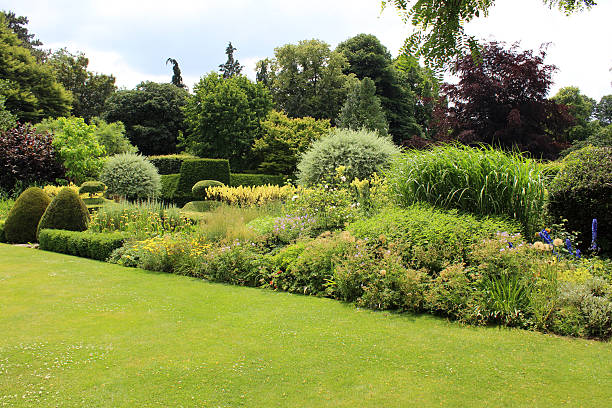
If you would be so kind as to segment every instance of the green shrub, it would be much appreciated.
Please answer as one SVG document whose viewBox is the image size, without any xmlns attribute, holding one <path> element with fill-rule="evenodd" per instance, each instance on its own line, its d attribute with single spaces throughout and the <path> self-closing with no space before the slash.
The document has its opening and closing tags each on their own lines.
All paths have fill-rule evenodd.
<svg viewBox="0 0 612 408">
<path fill-rule="evenodd" d="M 212 211 L 221 205 L 222 203 L 215 201 L 191 201 L 184 205 L 182 209 L 185 212 L 208 212 Z"/>
<path fill-rule="evenodd" d="M 181 168 L 177 191 L 178 195 L 187 196 L 191 197 L 192 192 L 192 188 L 199 180 L 214 180 L 222 182 L 225 185 L 229 185 L 230 179 L 230 171 L 228 159 L 188 159 L 183 161 Z"/>
<path fill-rule="evenodd" d="M 286 177 L 281 175 L 257 174 L 249 174 L 231 173 L 230 176 L 230 186 L 234 187 L 241 186 L 248 186 L 281 185 L 285 184 Z"/>
<path fill-rule="evenodd" d="M 541 165 L 518 154 L 511 154 L 485 147 L 479 149 L 463 146 L 446 145 L 436 147 L 428 151 L 410 151 L 402 155 L 395 161 L 389 174 L 390 189 L 401 205 L 406 206 L 419 202 L 426 202 L 445 209 L 457 209 L 481 215 L 500 215 L 516 219 L 524 226 L 524 232 L 530 235 L 541 228 L 545 195 L 545 174 Z"/>
<path fill-rule="evenodd" d="M 303 155 L 298 167 L 299 173 L 298 178 L 300 184 L 311 185 L 325 181 L 331 176 L 335 174 L 338 167 L 345 166 L 345 176 L 348 182 L 356 178 L 363 179 L 369 178 L 375 173 L 382 173 L 387 169 L 393 157 L 399 154 L 399 149 L 388 139 L 379 137 L 376 133 L 364 130 L 356 131 L 345 129 L 337 129 L 329 135 L 313 143 L 310 149 Z"/>
<path fill-rule="evenodd" d="M 4 221 L 0 221 L 0 243 L 5 243 L 6 241 L 6 239 L 4 231 L 4 227 L 5 223 Z"/>
<path fill-rule="evenodd" d="M 114 250 L 121 247 L 125 241 L 125 236 L 119 233 L 96 233 L 72 231 L 53 229 L 45 229 L 40 231 L 39 237 L 40 243 L 40 249 L 99 260 L 103 261 L 107 259 Z"/>
<path fill-rule="evenodd" d="M 108 187 L 107 194 L 121 196 L 131 200 L 136 199 L 144 199 L 153 198 L 159 196 L 161 188 L 161 184 L 160 177 L 155 167 L 144 156 L 128 153 L 113 156 L 109 158 L 103 168 L 100 180 Z"/>
<path fill-rule="evenodd" d="M 197 157 L 192 155 L 184 154 L 172 154 L 174 155 L 169 155 L 149 156 L 148 158 L 151 162 L 158 170 L 159 174 L 162 175 L 179 174 L 183 160 L 188 159 L 197 159 Z"/>
<path fill-rule="evenodd" d="M 82 184 L 79 189 L 79 194 L 89 194 L 91 198 L 94 194 L 95 194 L 104 192 L 106 188 L 105 184 L 99 181 L 87 181 Z"/>
<path fill-rule="evenodd" d="M 90 217 L 86 206 L 82 199 L 70 188 L 63 188 L 51 202 L 45 211 L 38 225 L 37 237 L 42 229 L 55 229 L 73 231 L 84 231 L 87 229 Z"/>
<path fill-rule="evenodd" d="M 413 268 L 418 269 L 425 267 L 433 273 L 437 273 L 451 264 L 465 262 L 472 250 L 472 245 L 486 238 L 495 236 L 497 232 L 518 232 L 519 226 L 512 222 L 490 217 L 481 218 L 468 214 L 460 214 L 455 210 L 447 211 L 436 209 L 421 203 L 404 209 L 394 208 L 386 209 L 368 219 L 360 220 L 349 225 L 349 231 L 359 238 L 366 238 L 371 241 L 379 240 L 392 242 L 401 249 L 404 261 Z"/>
<path fill-rule="evenodd" d="M 548 211 L 552 217 L 566 219 L 566 228 L 572 231 L 578 231 L 583 244 L 583 250 L 591 245 L 591 234 L 592 220 L 597 218 L 598 222 L 597 244 L 605 255 L 612 253 L 612 147 L 595 147 L 591 146 L 571 153 L 563 160 L 564 166 L 549 186 Z"/>
<path fill-rule="evenodd" d="M 202 256 L 192 273 L 196 276 L 205 278 L 212 281 L 221 282 L 244 286 L 259 286 L 268 268 L 267 259 L 252 246 L 245 242 L 236 241 L 229 245 L 213 247 Z"/>
<path fill-rule="evenodd" d="M 222 182 L 214 180 L 201 180 L 196 183 L 192 188 L 192 195 L 195 199 L 202 200 L 206 200 L 206 189 L 209 187 L 225 186 Z"/>
<path fill-rule="evenodd" d="M 161 187 L 161 199 L 167 202 L 172 202 L 176 195 L 180 174 L 170 174 L 166 175 L 160 175 Z"/>
<path fill-rule="evenodd" d="M 10 243 L 19 243 L 36 242 L 37 228 L 40 220 L 51 201 L 50 197 L 41 189 L 36 187 L 30 187 L 20 195 L 11 209 L 5 222 L 4 231 L 6 241 Z"/>
</svg>

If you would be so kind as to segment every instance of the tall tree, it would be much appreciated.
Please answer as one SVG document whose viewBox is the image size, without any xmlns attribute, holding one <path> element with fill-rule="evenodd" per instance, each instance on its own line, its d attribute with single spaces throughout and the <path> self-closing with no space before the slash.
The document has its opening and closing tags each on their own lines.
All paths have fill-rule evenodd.
<svg viewBox="0 0 612 408">
<path fill-rule="evenodd" d="M 346 59 L 340 52 L 331 50 L 328 44 L 318 40 L 301 40 L 297 45 L 289 44 L 275 48 L 275 59 L 260 61 L 269 74 L 269 86 L 277 109 L 285 111 L 289 117 L 295 118 L 308 116 L 317 119 L 335 119 L 345 99 L 354 76 L 342 73 L 348 63 Z"/>
<path fill-rule="evenodd" d="M 176 152 L 176 146 L 178 135 L 184 131 L 184 117 L 182 108 L 186 103 L 189 96 L 188 92 L 169 83 L 142 82 L 133 90 L 119 90 L 108 98 L 102 118 L 108 122 L 120 121 L 125 125 L 127 138 L 145 155 L 166 154 Z"/>
<path fill-rule="evenodd" d="M 612 95 L 604 95 L 600 100 L 595 109 L 595 116 L 601 123 L 601 124 L 606 126 L 612 124 Z"/>
<path fill-rule="evenodd" d="M 40 48 L 43 44 L 39 39 L 35 38 L 35 34 L 30 33 L 26 26 L 29 22 L 28 18 L 24 16 L 17 16 L 13 11 L 1 11 L 0 14 L 4 16 L 7 27 L 15 33 L 22 42 L 22 46 L 28 49 L 33 56 L 40 62 L 44 61 L 49 54 L 49 50 L 44 50 Z"/>
<path fill-rule="evenodd" d="M 566 106 L 570 115 L 574 118 L 574 124 L 565 131 L 565 140 L 571 143 L 587 139 L 591 135 L 598 132 L 599 124 L 591 122 L 596 104 L 596 101 L 582 94 L 578 87 L 571 86 L 562 88 L 558 91 L 556 95 L 551 98 L 555 103 Z"/>
<path fill-rule="evenodd" d="M 436 109 L 435 115 L 438 128 L 438 140 L 456 140 L 468 144 L 484 143 L 508 149 L 516 148 L 524 152 L 528 152 L 537 157 L 555 158 L 560 150 L 566 146 L 563 142 L 563 132 L 574 122 L 565 107 L 547 99 L 547 94 L 552 83 L 551 74 L 556 70 L 554 66 L 544 64 L 545 50 L 541 49 L 539 54 L 534 55 L 533 51 L 519 51 L 516 45 L 506 50 L 501 43 L 493 42 L 485 45 L 481 53 L 481 62 L 476 64 L 470 55 L 465 56 L 457 62 L 454 68 L 459 78 L 459 82 L 455 84 L 443 84 L 442 93 L 448 104 L 440 104 Z"/>
<path fill-rule="evenodd" d="M 423 58 L 428 66 L 439 68 L 452 68 L 451 62 L 464 55 L 467 50 L 471 51 L 472 56 L 478 56 L 480 49 L 479 45 L 474 37 L 467 34 L 464 30 L 464 25 L 473 19 L 482 16 L 487 17 L 490 7 L 494 4 L 494 0 L 469 0 L 451 1 L 429 0 L 381 0 L 382 7 L 390 5 L 400 12 L 404 21 L 413 25 L 416 29 L 412 35 L 406 39 L 404 46 L 406 52 L 419 58 Z M 539 0 L 551 7 L 556 7 L 568 14 L 588 8 L 596 4 L 595 0 Z"/>
<path fill-rule="evenodd" d="M 188 89 L 187 88 L 183 81 L 180 70 L 179 66 L 178 61 L 172 58 L 168 58 L 166 61 L 166 65 L 171 62 L 173 69 L 173 75 L 171 81 L 172 84 L 180 88 Z"/>
<path fill-rule="evenodd" d="M 0 14 L 0 78 L 9 82 L 10 86 L 0 90 L 0 95 L 6 99 L 6 108 L 18 117 L 22 121 L 38 121 L 45 117 L 55 117 L 69 115 L 72 97 L 56 79 L 50 67 L 38 63 L 14 32 L 7 27 L 4 16 Z"/>
<path fill-rule="evenodd" d="M 261 121 L 265 119 L 272 106 L 271 97 L 263 85 L 254 83 L 244 76 L 234 76 L 226 79 L 214 72 L 202 78 L 194 88 L 194 96 L 190 98 L 184 110 L 187 129 L 181 144 L 188 151 L 201 157 L 229 159 L 232 169 L 241 170 L 251 167 L 254 163 L 251 156 L 251 150 L 254 140 L 261 136 Z"/>
<path fill-rule="evenodd" d="M 233 47 L 231 42 L 229 42 L 225 52 L 227 56 L 227 60 L 225 64 L 219 65 L 223 78 L 225 79 L 240 75 L 243 68 L 239 63 L 237 59 L 236 61 L 233 54 L 236 49 L 237 48 Z"/>
<path fill-rule="evenodd" d="M 105 101 L 116 89 L 114 76 L 90 72 L 87 69 L 89 62 L 88 58 L 81 52 L 74 54 L 70 53 L 65 47 L 50 54 L 46 63 L 51 67 L 57 79 L 65 88 L 71 92 L 73 97 L 72 110 L 72 115 L 83 118 L 88 122 L 94 117 L 101 115 L 103 110 Z"/>
<path fill-rule="evenodd" d="M 374 83 L 370 78 L 366 77 L 355 85 L 347 97 L 347 99 L 341 110 L 337 120 L 337 126 L 340 128 L 347 128 L 353 130 L 358 130 L 365 129 L 376 132 L 381 136 L 388 136 L 388 125 L 383 111 L 381 107 L 380 100 L 376 95 L 376 87 Z"/>
</svg>

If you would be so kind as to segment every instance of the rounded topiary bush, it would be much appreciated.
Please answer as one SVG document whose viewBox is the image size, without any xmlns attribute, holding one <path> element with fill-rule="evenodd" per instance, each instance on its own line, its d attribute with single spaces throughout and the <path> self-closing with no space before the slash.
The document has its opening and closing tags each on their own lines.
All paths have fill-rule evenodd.
<svg viewBox="0 0 612 408">
<path fill-rule="evenodd" d="M 105 184 L 99 181 L 87 181 L 82 184 L 79 189 L 79 194 L 90 194 L 91 197 L 91 195 L 104 192 L 106 188 Z"/>
<path fill-rule="evenodd" d="M 83 231 L 87 229 L 89 218 L 89 214 L 86 206 L 82 199 L 71 188 L 63 188 L 51 202 L 44 213 L 38 225 L 37 235 L 44 229 L 57 229 L 75 231 Z"/>
<path fill-rule="evenodd" d="M 161 179 L 155 166 L 147 159 L 143 156 L 137 154 L 125 153 L 110 157 L 105 164 L 100 179 L 107 187 L 107 194 L 121 196 L 131 200 L 136 199 L 144 199 L 153 198 L 160 195 L 161 187 Z"/>
<path fill-rule="evenodd" d="M 591 241 L 591 234 L 592 222 L 594 218 L 598 220 L 597 243 L 603 252 L 608 254 L 612 253 L 612 147 L 596 147 L 590 146 L 570 153 L 563 161 L 563 167 L 552 181 L 549 187 L 548 211 L 555 221 L 562 219 L 567 219 L 566 226 L 570 231 L 579 231 L 583 249 L 589 248 Z"/>
<path fill-rule="evenodd" d="M 201 180 L 196 183 L 192 188 L 192 193 L 193 197 L 199 200 L 206 200 L 206 190 L 208 187 L 225 186 L 222 182 L 215 180 Z"/>
<path fill-rule="evenodd" d="M 379 173 L 387 169 L 393 156 L 399 153 L 399 149 L 387 138 L 380 137 L 374 132 L 365 130 L 357 131 L 345 129 L 340 129 L 313 143 L 310 149 L 303 155 L 298 167 L 299 174 L 298 179 L 299 183 L 305 185 L 311 185 L 325 180 L 336 174 L 336 169 L 341 166 L 345 166 L 344 174 L 348 181 L 358 178 L 363 179 L 368 178 L 374 173 Z"/>
<path fill-rule="evenodd" d="M 21 194 L 15 202 L 8 215 L 4 227 L 4 237 L 8 243 L 21 243 L 36 242 L 37 238 L 37 227 L 41 218 L 51 201 L 50 197 L 41 189 L 37 187 L 30 187 Z"/>
</svg>

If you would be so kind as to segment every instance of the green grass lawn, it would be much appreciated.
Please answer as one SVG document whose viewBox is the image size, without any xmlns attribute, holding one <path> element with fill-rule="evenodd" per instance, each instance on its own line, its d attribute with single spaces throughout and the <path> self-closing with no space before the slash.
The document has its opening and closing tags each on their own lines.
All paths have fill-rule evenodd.
<svg viewBox="0 0 612 408">
<path fill-rule="evenodd" d="M 400 315 L 363 310 L 331 300 L 209 283 L 186 277 L 154 273 L 25 248 L 0 245 L 0 406 L 125 407 L 189 406 L 206 407 L 389 407 L 430 406 L 551 407 L 561 406 L 612 407 L 612 344 L 558 337 L 519 330 L 465 327 L 428 316 Z"/>
</svg>

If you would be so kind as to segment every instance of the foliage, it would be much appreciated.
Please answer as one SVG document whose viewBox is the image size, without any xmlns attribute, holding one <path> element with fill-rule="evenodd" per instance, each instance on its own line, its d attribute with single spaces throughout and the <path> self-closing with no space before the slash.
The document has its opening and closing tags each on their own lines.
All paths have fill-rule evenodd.
<svg viewBox="0 0 612 408">
<path fill-rule="evenodd" d="M 409 205 L 419 202 L 426 202 L 439 207 L 448 209 L 453 208 L 481 215 L 498 215 L 516 219 L 522 224 L 525 231 L 530 235 L 541 228 L 545 195 L 545 176 L 543 167 L 533 160 L 527 159 L 516 153 L 505 153 L 496 149 L 483 147 L 479 149 L 449 145 L 444 145 L 425 151 L 408 151 L 394 162 L 389 180 L 391 190 L 402 205 Z"/>
<path fill-rule="evenodd" d="M 282 112 L 272 110 L 265 121 L 261 121 L 262 131 L 262 136 L 254 141 L 253 148 L 253 154 L 259 162 L 258 170 L 267 174 L 280 174 L 288 176 L 295 174 L 300 155 L 306 151 L 312 142 L 319 139 L 330 131 L 330 121 L 326 119 L 319 120 L 309 117 L 292 119 Z"/>
<path fill-rule="evenodd" d="M 29 184 L 35 182 L 53 181 L 65 175 L 65 170 L 58 159 L 56 151 L 52 143 L 52 136 L 46 133 L 42 134 L 36 133 L 32 127 L 26 124 L 0 133 L 0 188 L 10 192 L 19 183 Z"/>
<path fill-rule="evenodd" d="M 397 9 L 406 23 L 410 22 L 416 28 L 413 32 L 405 41 L 403 50 L 419 58 L 423 58 L 426 64 L 439 69 L 448 67 L 449 62 L 463 55 L 467 48 L 477 60 L 479 56 L 479 45 L 476 39 L 464 32 L 464 25 L 481 15 L 487 17 L 489 8 L 494 4 L 494 0 L 471 0 L 456 2 L 450 2 L 426 0 L 417 1 L 397 0 L 381 0 L 383 8 L 389 5 Z M 593 0 L 542 0 L 546 5 L 555 6 L 569 14 L 592 6 L 597 3 Z"/>
<path fill-rule="evenodd" d="M 256 207 L 238 207 L 220 203 L 210 205 L 209 212 L 202 214 L 199 225 L 198 235 L 209 241 L 224 241 L 231 242 L 238 240 L 245 242 L 250 241 L 253 243 L 259 240 L 259 233 L 253 228 L 251 228 L 250 223 L 257 218 L 270 216 L 277 213 L 277 207 L 273 205 L 268 205 Z"/>
<path fill-rule="evenodd" d="M 189 219 L 181 214 L 178 208 L 171 206 L 167 206 L 155 201 L 143 201 L 145 202 L 127 203 L 118 203 L 108 204 L 102 207 L 93 214 L 89 227 L 90 231 L 96 233 L 124 232 L 138 239 L 167 234 L 167 233 L 190 232 L 193 230 L 193 222 Z"/>
<path fill-rule="evenodd" d="M 180 174 L 165 174 L 160 176 L 161 187 L 160 194 L 161 199 L 167 202 L 173 202 L 176 195 L 180 176 Z"/>
<path fill-rule="evenodd" d="M 108 187 L 107 194 L 112 196 L 115 195 L 131 199 L 142 199 L 153 198 L 159 196 L 161 188 L 161 180 L 156 168 L 143 156 L 130 153 L 123 153 L 108 158 L 100 176 L 100 180 Z"/>
<path fill-rule="evenodd" d="M 46 65 L 50 66 L 58 82 L 67 90 L 71 92 L 73 98 L 71 115 L 81 117 L 89 123 L 92 118 L 102 114 L 106 99 L 116 91 L 115 76 L 89 72 L 87 69 L 89 62 L 88 58 L 81 52 L 74 54 L 70 53 L 66 48 L 61 48 L 50 54 L 46 60 Z"/>
<path fill-rule="evenodd" d="M 23 47 L 21 42 L 17 37 L 6 25 L 4 17 L 0 15 L 0 78 L 8 82 L 11 86 L 0 88 L 0 95 L 4 97 L 6 108 L 18 117 L 19 121 L 37 121 L 47 116 L 57 117 L 69 114 L 72 96 L 56 80 L 53 73 L 49 67 L 38 64 L 27 48 Z"/>
<path fill-rule="evenodd" d="M 252 174 L 230 173 L 230 186 L 234 187 L 243 186 L 251 186 L 251 187 L 267 185 L 283 185 L 287 179 L 281 175 L 259 174 Z"/>
<path fill-rule="evenodd" d="M 591 234 L 592 220 L 597 219 L 599 227 L 597 237 L 597 243 L 605 254 L 612 252 L 612 203 L 610 199 L 612 195 L 612 147 L 602 147 L 598 148 L 590 146 L 571 153 L 563 160 L 564 165 L 562 169 L 553 180 L 549 188 L 548 211 L 556 219 L 567 219 L 566 227 L 571 231 L 579 231 L 581 240 L 585 244 L 580 248 L 585 249 L 591 244 Z"/>
<path fill-rule="evenodd" d="M 82 199 L 71 188 L 64 188 L 53 199 L 47 207 L 38 225 L 37 234 L 38 238 L 41 230 L 48 229 L 55 229 L 73 231 L 86 231 L 90 218 L 88 210 Z"/>
<path fill-rule="evenodd" d="M 564 136 L 566 141 L 572 143 L 584 140 L 594 133 L 598 131 L 599 124 L 595 122 L 590 122 L 592 116 L 596 105 L 596 101 L 582 94 L 578 87 L 565 87 L 560 89 L 555 96 L 550 99 L 558 104 L 566 106 L 570 115 L 574 118 L 574 124 L 566 130 Z"/>
<path fill-rule="evenodd" d="M 17 116 L 13 114 L 8 110 L 6 109 L 5 104 L 6 98 L 0 94 L 0 133 L 16 127 L 17 125 Z M 9 86 L 8 82 L 0 80 L 0 89 L 4 89 L 4 88 Z"/>
<path fill-rule="evenodd" d="M 184 154 L 173 154 L 171 155 L 165 155 L 149 156 L 148 158 L 155 167 L 157 168 L 160 175 L 165 175 L 176 174 L 180 173 L 181 167 L 184 159 L 196 159 L 197 157 L 192 155 Z"/>
<path fill-rule="evenodd" d="M 199 200 L 204 200 L 207 194 L 206 192 L 208 187 L 221 187 L 225 185 L 221 182 L 216 180 L 201 180 L 194 184 L 192 188 L 192 196 Z"/>
<path fill-rule="evenodd" d="M 43 187 L 43 191 L 52 199 L 56 197 L 62 189 L 67 188 L 69 188 L 75 192 L 75 193 L 80 194 L 79 191 L 79 186 L 77 186 L 73 183 L 69 183 L 67 186 L 61 185 L 56 185 L 50 184 L 46 185 Z"/>
<path fill-rule="evenodd" d="M 598 104 L 596 105 L 594 114 L 596 118 L 600 121 L 602 125 L 607 126 L 612 125 L 612 95 L 604 95 L 600 100 Z"/>
<path fill-rule="evenodd" d="M 349 93 L 336 121 L 338 128 L 345 128 L 357 131 L 363 129 L 375 132 L 384 137 L 388 135 L 388 125 L 383 111 L 381 107 L 380 100 L 376 95 L 376 87 L 373 81 L 367 77 L 355 84 Z"/>
<path fill-rule="evenodd" d="M 228 186 L 230 179 L 230 170 L 228 160 L 224 159 L 186 159 L 182 162 L 177 188 L 174 194 L 175 198 L 192 197 L 192 188 L 199 180 L 216 180 Z"/>
<path fill-rule="evenodd" d="M 107 260 L 113 251 L 122 246 L 126 239 L 124 235 L 120 233 L 95 233 L 76 231 L 69 231 L 58 229 L 44 229 L 39 232 L 40 249 L 42 250 L 62 253 L 87 258 L 103 261 Z"/>
<path fill-rule="evenodd" d="M 284 201 L 296 195 L 300 190 L 294 186 L 288 185 L 283 186 L 273 185 L 264 185 L 262 186 L 240 186 L 236 187 L 222 186 L 217 186 L 209 187 L 206 191 L 206 198 L 210 200 L 217 200 L 231 205 L 244 206 L 260 206 L 279 201 Z"/>
<path fill-rule="evenodd" d="M 44 192 L 43 190 L 37 187 L 30 187 L 19 196 L 8 214 L 4 224 L 4 234 L 7 242 L 12 243 L 21 243 L 36 242 L 36 232 L 39 222 L 51 200 Z"/>
<path fill-rule="evenodd" d="M 219 72 L 221 72 L 223 78 L 226 79 L 236 76 L 240 76 L 242 71 L 243 67 L 238 61 L 239 60 L 234 60 L 233 52 L 237 49 L 232 46 L 231 42 L 229 42 L 225 52 L 228 58 L 225 64 L 218 65 L 220 66 Z"/>
<path fill-rule="evenodd" d="M 29 32 L 26 26 L 29 22 L 29 18 L 25 16 L 17 16 L 13 11 L 0 11 L 0 19 L 4 19 L 6 26 L 17 35 L 18 39 L 21 40 L 21 46 L 29 50 L 32 55 L 36 58 L 37 62 L 43 61 L 49 54 L 50 50 L 44 50 L 39 48 L 44 44 L 39 39 L 35 38 L 35 34 Z"/>
<path fill-rule="evenodd" d="M 5 219 L 10 211 L 14 204 L 15 200 L 3 195 L 0 192 L 0 220 L 1 220 Z"/>
<path fill-rule="evenodd" d="M 185 130 L 183 109 L 189 96 L 186 90 L 169 83 L 142 82 L 133 90 L 120 90 L 114 93 L 107 99 L 102 117 L 107 123 L 119 121 L 125 125 L 127 138 L 133 143 L 143 155 L 155 155 L 175 153 L 178 136 Z"/>
<path fill-rule="evenodd" d="M 422 204 L 418 204 L 403 209 L 395 208 L 388 208 L 369 218 L 357 220 L 348 226 L 348 230 L 358 238 L 392 244 L 401 254 L 407 266 L 415 269 L 426 268 L 433 273 L 437 273 L 451 265 L 466 262 L 474 244 L 486 238 L 495 236 L 498 231 L 516 232 L 518 228 L 514 223 L 496 218 L 481 218 L 466 214 L 460 214 L 455 211 L 444 211 Z"/>
<path fill-rule="evenodd" d="M 437 131 L 436 140 L 456 140 L 469 145 L 484 143 L 509 150 L 516 149 L 522 152 L 528 152 L 537 158 L 553 159 L 557 157 L 560 150 L 564 147 L 563 133 L 572 123 L 572 118 L 565 109 L 546 97 L 552 82 L 551 76 L 555 69 L 554 65 L 544 65 L 545 51 L 543 47 L 535 56 L 533 51 L 519 51 L 517 44 L 507 49 L 503 43 L 491 42 L 482 49 L 480 60 L 476 63 L 471 56 L 466 56 L 456 62 L 454 69 L 459 78 L 458 84 L 444 84 L 441 89 L 445 103 L 439 103 L 434 112 Z"/>
<path fill-rule="evenodd" d="M 303 156 L 298 166 L 299 174 L 298 178 L 300 184 L 311 185 L 323 181 L 330 176 L 335 174 L 338 166 L 345 166 L 344 175 L 349 183 L 355 178 L 364 179 L 368 178 L 374 173 L 381 173 L 388 168 L 391 159 L 400 152 L 388 139 L 379 137 L 376 133 L 364 130 L 356 131 L 341 129 L 333 132 L 329 135 L 313 143 L 310 148 Z"/>
<path fill-rule="evenodd" d="M 345 57 L 339 51 L 331 51 L 329 45 L 324 42 L 315 39 L 299 41 L 297 45 L 293 44 L 287 44 L 275 49 L 275 58 L 263 60 L 258 63 L 259 71 L 265 70 L 267 77 L 266 81 L 273 97 L 276 109 L 284 111 L 290 118 L 311 117 L 318 119 L 335 119 L 346 97 L 353 76 L 342 73 L 348 64 Z"/>
<path fill-rule="evenodd" d="M 187 87 L 183 82 L 180 69 L 179 64 L 177 60 L 172 58 L 168 58 L 166 61 L 166 65 L 171 62 L 173 69 L 173 75 L 171 79 L 171 83 L 177 87 L 187 89 Z"/>
<path fill-rule="evenodd" d="M 68 118 L 62 117 L 54 120 L 50 119 L 46 119 L 36 126 L 37 132 L 48 132 L 53 134 L 53 145 L 66 170 L 66 176 L 72 181 L 79 184 L 89 179 L 94 179 L 98 177 L 104 163 L 106 152 L 104 146 L 100 144 L 96 135 L 96 126 L 86 124 L 83 118 L 72 117 Z"/>
<path fill-rule="evenodd" d="M 106 190 L 106 186 L 102 182 L 96 181 L 87 181 L 89 182 L 84 182 L 79 188 L 78 193 L 81 194 L 87 194 L 91 197 L 95 194 L 102 193 Z"/>
<path fill-rule="evenodd" d="M 1 220 L 0 221 L 0 243 L 4 243 L 7 242 L 4 230 L 5 228 L 5 221 Z"/>
<path fill-rule="evenodd" d="M 125 134 L 125 127 L 122 122 L 107 123 L 103 120 L 97 117 L 95 117 L 90 120 L 91 125 L 95 125 L 95 129 L 94 133 L 97 139 L 99 144 L 105 148 L 106 155 L 113 155 L 123 153 L 135 153 L 139 150 L 129 142 Z"/>
<path fill-rule="evenodd" d="M 195 95 L 189 99 L 184 109 L 187 132 L 181 140 L 181 145 L 189 152 L 201 157 L 220 158 L 229 159 L 232 168 L 238 170 L 248 168 L 251 163 L 250 153 L 254 140 L 261 136 L 261 128 L 260 121 L 264 120 L 272 106 L 270 95 L 262 85 L 253 83 L 246 76 L 234 76 L 226 79 L 215 73 L 211 73 L 201 78 L 194 88 Z"/>
</svg>

